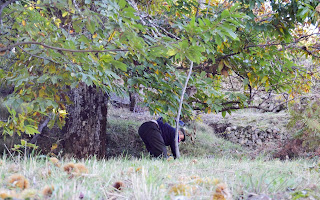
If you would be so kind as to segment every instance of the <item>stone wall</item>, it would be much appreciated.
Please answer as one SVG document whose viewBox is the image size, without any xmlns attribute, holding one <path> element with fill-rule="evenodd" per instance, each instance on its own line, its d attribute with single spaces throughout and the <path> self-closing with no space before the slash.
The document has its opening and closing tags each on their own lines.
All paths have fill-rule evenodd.
<svg viewBox="0 0 320 200">
<path fill-rule="evenodd" d="M 222 137 L 234 143 L 240 144 L 240 145 L 248 147 L 255 148 L 267 143 L 276 143 L 283 142 L 289 138 L 289 134 L 281 132 L 277 127 L 273 127 L 265 129 L 265 130 L 255 127 L 248 125 L 250 126 L 243 127 L 239 126 L 235 126 L 229 123 L 227 124 L 216 123 L 212 123 L 208 125 L 211 126 L 219 137 Z"/>
</svg>

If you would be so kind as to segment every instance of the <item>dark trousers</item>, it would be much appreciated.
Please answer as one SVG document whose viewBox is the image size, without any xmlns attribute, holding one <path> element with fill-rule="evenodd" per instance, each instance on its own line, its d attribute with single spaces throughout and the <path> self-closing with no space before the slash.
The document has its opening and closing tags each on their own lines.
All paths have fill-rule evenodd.
<svg viewBox="0 0 320 200">
<path fill-rule="evenodd" d="M 157 157 L 167 157 L 167 150 L 163 139 L 161 135 L 161 132 L 157 124 L 149 121 L 142 124 L 139 128 L 138 132 L 140 136 L 145 144 L 148 151 L 152 156 Z"/>
</svg>

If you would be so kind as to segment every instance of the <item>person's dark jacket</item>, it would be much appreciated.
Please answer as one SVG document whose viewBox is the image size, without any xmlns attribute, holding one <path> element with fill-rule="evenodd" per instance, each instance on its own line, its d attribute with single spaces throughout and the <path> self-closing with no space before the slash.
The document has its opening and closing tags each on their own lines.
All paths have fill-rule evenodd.
<svg viewBox="0 0 320 200">
<path fill-rule="evenodd" d="M 164 142 L 166 146 L 170 146 L 172 153 L 174 157 L 175 159 L 176 157 L 175 140 L 175 131 L 176 129 L 171 126 L 167 123 L 163 123 L 162 119 L 161 118 L 157 119 L 157 120 Z"/>
</svg>

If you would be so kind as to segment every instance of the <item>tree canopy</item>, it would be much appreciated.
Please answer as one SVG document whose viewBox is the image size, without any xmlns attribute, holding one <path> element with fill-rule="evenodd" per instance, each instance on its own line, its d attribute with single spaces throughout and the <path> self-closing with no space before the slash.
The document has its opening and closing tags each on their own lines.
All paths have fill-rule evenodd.
<svg viewBox="0 0 320 200">
<path fill-rule="evenodd" d="M 14 85 L 14 93 L 7 97 L 6 102 L 11 115 L 7 122 L 0 122 L 5 134 L 21 133 L 32 134 L 36 133 L 39 122 L 49 115 L 53 116 L 48 126 L 56 124 L 60 127 L 64 126 L 66 115 L 66 106 L 72 103 L 67 94 L 70 89 L 75 88 L 82 82 L 89 86 L 94 86 L 109 94 L 113 92 L 120 94 L 129 90 L 136 91 L 143 90 L 144 102 L 152 114 L 158 114 L 168 120 L 177 113 L 181 93 L 191 62 L 194 66 L 182 108 L 182 118 L 193 118 L 192 110 L 200 110 L 206 112 L 222 112 L 223 115 L 236 109 L 253 107 L 263 109 L 260 105 L 254 105 L 252 100 L 256 91 L 275 92 L 285 92 L 291 98 L 300 93 L 307 92 L 310 87 L 310 80 L 318 75 L 315 72 L 300 65 L 298 61 L 303 56 L 312 59 L 315 64 L 319 64 L 319 18 L 320 10 L 319 1 L 314 0 L 300 1 L 269 1 L 259 0 L 221 1 L 217 0 L 197 1 L 159 1 L 155 2 L 115 0 L 10 0 L 0 2 L 0 47 L 1 59 L 11 60 L 0 67 L 0 78 L 2 82 Z M 233 77 L 241 83 L 241 91 L 223 90 L 224 82 Z"/>
</svg>

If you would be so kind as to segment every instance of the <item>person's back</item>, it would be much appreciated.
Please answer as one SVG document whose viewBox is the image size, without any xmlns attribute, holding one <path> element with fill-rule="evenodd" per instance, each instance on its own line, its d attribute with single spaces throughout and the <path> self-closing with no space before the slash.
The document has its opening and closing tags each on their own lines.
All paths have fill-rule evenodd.
<svg viewBox="0 0 320 200">
<path fill-rule="evenodd" d="M 167 157 L 167 153 L 166 146 L 170 146 L 173 156 L 176 157 L 175 142 L 175 131 L 176 129 L 171 126 L 167 123 L 163 123 L 162 119 L 160 117 L 157 121 L 153 120 L 144 123 L 140 126 L 139 131 L 138 130 L 140 136 L 145 144 L 148 151 L 152 156 L 157 157 L 164 156 L 162 157 Z M 184 130 L 180 131 L 179 129 L 178 141 L 184 141 L 185 139 L 185 135 Z"/>
</svg>

